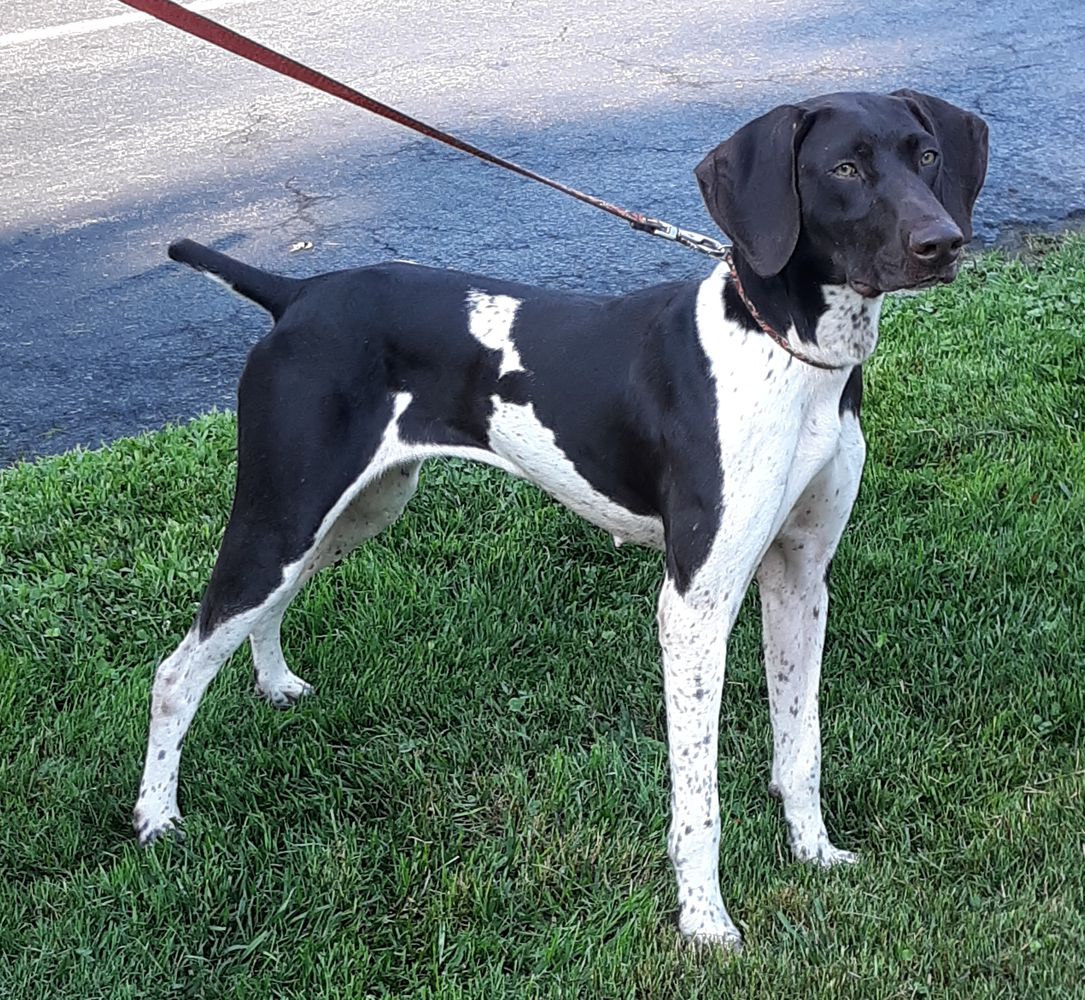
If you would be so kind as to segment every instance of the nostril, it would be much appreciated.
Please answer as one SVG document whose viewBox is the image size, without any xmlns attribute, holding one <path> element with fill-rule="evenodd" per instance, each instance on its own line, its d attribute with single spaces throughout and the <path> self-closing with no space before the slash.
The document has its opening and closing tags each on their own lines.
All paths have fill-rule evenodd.
<svg viewBox="0 0 1085 1000">
<path fill-rule="evenodd" d="M 945 258 L 955 260 L 964 245 L 963 235 L 955 228 L 938 227 L 932 228 L 928 227 L 909 234 L 908 249 L 915 258 L 926 263 Z"/>
</svg>

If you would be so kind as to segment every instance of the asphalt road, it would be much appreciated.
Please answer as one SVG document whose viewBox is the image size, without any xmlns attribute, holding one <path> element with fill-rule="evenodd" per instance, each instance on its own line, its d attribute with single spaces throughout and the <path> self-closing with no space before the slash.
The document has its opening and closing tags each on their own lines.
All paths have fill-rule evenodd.
<svg viewBox="0 0 1085 1000">
<path fill-rule="evenodd" d="M 696 256 L 634 233 L 605 215 L 446 149 L 136 15 L 110 0 L 43 0 L 0 12 L 0 463 L 105 441 L 230 404 L 245 352 L 267 327 L 264 314 L 164 258 L 166 243 L 181 235 L 208 242 L 264 267 L 301 274 L 397 257 L 571 288 L 611 292 L 706 270 Z M 932 92 L 984 114 L 992 129 L 989 181 L 977 209 L 978 235 L 988 241 L 1023 227 L 1054 228 L 1085 215 L 1085 5 L 1078 0 L 919 0 L 894 6 L 873 0 L 639 0 L 545 0 L 201 0 L 210 15 L 372 94 L 493 150 L 626 206 L 711 232 L 690 171 L 703 154 L 744 121 L 783 101 L 834 90 L 909 87 Z"/>
</svg>

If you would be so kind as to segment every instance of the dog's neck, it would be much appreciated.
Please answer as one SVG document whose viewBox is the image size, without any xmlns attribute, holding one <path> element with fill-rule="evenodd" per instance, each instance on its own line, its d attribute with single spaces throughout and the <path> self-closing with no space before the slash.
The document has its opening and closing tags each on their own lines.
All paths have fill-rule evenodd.
<svg viewBox="0 0 1085 1000">
<path fill-rule="evenodd" d="M 864 362 L 872 355 L 877 342 L 879 313 L 884 296 L 865 297 L 846 284 L 834 283 L 829 276 L 817 276 L 804 264 L 793 259 L 781 273 L 766 278 L 759 276 L 739 254 L 734 253 L 733 264 L 741 283 L 742 295 L 732 277 L 727 280 L 724 290 L 725 315 L 750 330 L 760 331 L 760 326 L 747 307 L 747 301 L 759 312 L 764 321 L 786 340 L 796 355 L 833 368 L 847 368 Z"/>
</svg>

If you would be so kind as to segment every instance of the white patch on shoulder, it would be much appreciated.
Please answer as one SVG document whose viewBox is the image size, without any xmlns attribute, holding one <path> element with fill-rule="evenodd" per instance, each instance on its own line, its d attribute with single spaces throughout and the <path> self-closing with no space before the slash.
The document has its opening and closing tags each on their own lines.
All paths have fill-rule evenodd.
<svg viewBox="0 0 1085 1000">
<path fill-rule="evenodd" d="M 660 518 L 635 514 L 605 496 L 581 476 L 570 459 L 558 445 L 554 432 L 539 420 L 532 404 L 509 403 L 494 393 L 491 398 L 493 409 L 488 431 L 488 442 L 492 453 L 503 466 L 537 485 L 575 513 L 620 539 L 662 549 L 663 532 Z M 525 369 L 512 338 L 512 330 L 521 301 L 510 296 L 493 295 L 472 288 L 467 295 L 469 310 L 469 333 L 486 347 L 501 352 L 500 375 Z"/>
<path fill-rule="evenodd" d="M 523 370 L 523 365 L 511 336 L 512 327 L 521 301 L 510 296 L 492 295 L 473 289 L 468 291 L 467 302 L 470 310 L 469 319 L 469 333 L 487 348 L 501 352 L 500 377 L 510 372 Z"/>
</svg>

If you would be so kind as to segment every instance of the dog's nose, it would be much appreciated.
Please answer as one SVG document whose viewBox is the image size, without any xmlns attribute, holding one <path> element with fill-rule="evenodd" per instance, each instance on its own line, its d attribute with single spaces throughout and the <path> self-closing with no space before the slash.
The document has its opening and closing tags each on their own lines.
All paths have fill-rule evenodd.
<svg viewBox="0 0 1085 1000">
<path fill-rule="evenodd" d="M 964 242 L 962 232 L 949 220 L 931 222 L 918 226 L 909 234 L 908 247 L 912 255 L 922 263 L 948 263 L 954 261 L 959 255 Z"/>
</svg>

